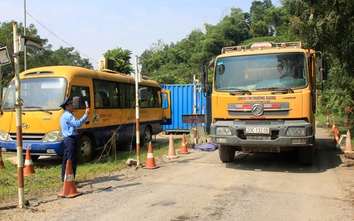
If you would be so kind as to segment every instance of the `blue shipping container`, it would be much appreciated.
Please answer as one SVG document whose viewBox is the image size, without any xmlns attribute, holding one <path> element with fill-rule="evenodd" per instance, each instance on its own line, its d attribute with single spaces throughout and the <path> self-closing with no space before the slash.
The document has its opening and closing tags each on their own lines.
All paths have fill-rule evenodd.
<svg viewBox="0 0 354 221">
<path fill-rule="evenodd" d="M 194 96 L 196 96 L 196 114 L 203 114 L 208 115 L 207 110 L 206 98 L 201 90 L 201 85 L 199 84 L 196 85 L 196 95 L 194 95 L 194 84 L 172 84 L 170 85 L 163 85 L 161 89 L 170 90 L 171 92 L 171 101 L 172 121 L 172 125 L 163 125 L 163 130 L 170 133 L 173 132 L 189 132 L 189 128 L 195 125 L 191 123 L 182 123 L 182 115 L 192 115 L 194 110 Z M 204 131 L 210 131 L 208 126 L 207 119 L 204 124 Z M 201 123 L 198 123 L 197 126 L 203 126 Z"/>
</svg>

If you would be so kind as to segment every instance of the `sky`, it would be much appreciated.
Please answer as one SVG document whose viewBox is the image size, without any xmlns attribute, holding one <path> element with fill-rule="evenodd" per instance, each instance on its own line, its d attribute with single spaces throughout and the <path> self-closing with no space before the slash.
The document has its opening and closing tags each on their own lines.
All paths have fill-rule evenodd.
<svg viewBox="0 0 354 221">
<path fill-rule="evenodd" d="M 0 22 L 9 22 L 13 20 L 18 23 L 34 24 L 41 39 L 47 39 L 55 51 L 60 47 L 74 47 L 76 51 L 80 53 L 81 58 L 87 58 L 92 65 L 97 69 L 98 61 L 106 51 L 115 49 L 119 47 L 132 52 L 132 65 L 136 55 L 140 56 L 145 50 L 149 50 L 151 46 L 161 40 L 166 44 L 177 43 L 189 35 L 193 30 L 198 29 L 204 30 L 204 23 L 215 25 L 219 23 L 223 17 L 229 14 L 232 7 L 239 8 L 248 13 L 253 0 L 224 0 L 220 1 L 210 0 L 115 0 L 47 0 L 0 0 Z M 279 6 L 278 0 L 272 0 L 273 5 Z"/>
</svg>

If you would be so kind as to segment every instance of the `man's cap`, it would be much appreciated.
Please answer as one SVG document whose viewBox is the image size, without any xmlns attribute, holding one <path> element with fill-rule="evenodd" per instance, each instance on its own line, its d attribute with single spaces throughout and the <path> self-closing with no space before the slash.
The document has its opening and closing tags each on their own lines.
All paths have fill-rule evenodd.
<svg viewBox="0 0 354 221">
<path fill-rule="evenodd" d="M 64 110 L 68 102 L 72 101 L 71 100 L 70 96 L 64 100 L 60 105 L 60 108 L 61 106 Z"/>
</svg>

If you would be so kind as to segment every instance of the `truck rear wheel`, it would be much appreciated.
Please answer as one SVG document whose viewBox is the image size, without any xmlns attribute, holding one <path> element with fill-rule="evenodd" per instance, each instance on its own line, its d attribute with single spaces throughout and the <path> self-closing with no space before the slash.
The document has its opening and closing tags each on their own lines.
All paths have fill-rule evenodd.
<svg viewBox="0 0 354 221">
<path fill-rule="evenodd" d="M 219 156 L 221 161 L 225 163 L 226 162 L 230 162 L 234 161 L 235 153 L 235 148 L 233 146 L 219 145 Z"/>
</svg>

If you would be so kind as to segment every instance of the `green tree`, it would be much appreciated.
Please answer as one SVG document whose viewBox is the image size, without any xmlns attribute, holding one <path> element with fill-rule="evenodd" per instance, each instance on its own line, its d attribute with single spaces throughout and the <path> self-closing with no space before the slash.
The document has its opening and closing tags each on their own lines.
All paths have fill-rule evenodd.
<svg viewBox="0 0 354 221">
<path fill-rule="evenodd" d="M 132 52 L 129 50 L 123 50 L 123 49 L 119 47 L 115 48 L 117 49 L 109 50 L 103 54 L 104 57 L 109 59 L 114 60 L 115 64 L 115 71 L 126 74 L 132 74 L 130 73 L 135 71 L 134 70 L 131 63 L 130 62 Z"/>
<path fill-rule="evenodd" d="M 250 30 L 250 35 L 254 37 L 257 37 L 268 36 L 269 32 L 269 28 L 265 21 L 259 20 L 261 21 L 254 22 Z"/>
<path fill-rule="evenodd" d="M 287 30 L 288 29 L 290 24 L 289 15 L 288 11 L 283 7 L 279 7 L 271 6 L 265 10 L 264 20 L 268 26 L 270 31 L 269 34 L 270 36 L 275 35 L 284 35 L 288 33 Z"/>
<path fill-rule="evenodd" d="M 236 45 L 240 43 L 240 42 L 249 38 L 249 24 L 247 20 L 248 16 L 248 13 L 243 13 L 240 8 L 231 8 L 230 14 L 225 16 L 222 21 L 217 24 L 215 28 L 209 29 L 210 31 L 206 33 L 206 38 L 209 38 L 209 34 L 211 35 L 210 38 L 215 38 L 219 39 L 218 52 L 219 54 L 222 47 Z"/>
<path fill-rule="evenodd" d="M 241 9 L 236 8 L 232 8 L 230 14 L 224 17 L 222 21 L 216 25 L 205 24 L 205 33 L 198 29 L 193 30 L 187 37 L 176 43 L 166 44 L 161 40 L 151 46 L 149 50 L 145 50 L 140 57 L 140 63 L 142 66 L 142 72 L 150 74 L 151 78 L 163 84 L 173 84 L 178 83 L 183 84 L 192 82 L 195 74 L 198 78 L 200 74 L 200 67 L 204 59 L 210 60 L 214 56 L 220 53 L 222 47 L 234 45 L 239 43 L 249 37 L 248 33 L 249 29 L 248 21 L 248 13 L 243 13 Z"/>
<path fill-rule="evenodd" d="M 331 113 L 345 114 L 347 116 L 346 123 L 348 127 L 354 123 L 353 114 L 354 110 L 353 106 L 354 90 L 352 86 L 352 81 L 354 74 L 354 61 L 352 58 L 354 55 L 354 2 L 350 0 L 315 0 L 282 0 L 284 7 L 289 11 L 290 15 L 291 27 L 294 33 L 300 37 L 303 41 L 307 42 L 307 46 L 323 52 L 323 56 L 327 59 L 330 70 L 329 80 L 325 83 L 325 92 L 322 97 Z"/>
<path fill-rule="evenodd" d="M 142 54 L 140 57 L 140 64 L 142 65 L 141 72 L 143 73 L 147 73 L 151 74 L 155 71 L 160 69 L 162 65 L 163 65 L 167 63 L 164 55 L 169 48 L 169 46 L 168 45 L 164 43 L 162 39 L 159 39 L 157 43 L 152 43 L 154 44 L 150 45 L 150 49 L 146 49 Z"/>
<path fill-rule="evenodd" d="M 39 50 L 35 50 L 31 48 L 27 47 L 26 50 L 27 51 L 26 62 L 27 69 L 44 66 L 61 65 L 67 65 L 78 66 L 87 68 L 92 69 L 93 67 L 89 60 L 81 58 L 79 53 L 73 50 L 75 48 L 65 48 L 61 47 L 57 50 L 53 51 L 52 49 L 52 45 L 48 44 L 48 40 L 44 39 L 43 47 Z M 0 47 L 6 46 L 9 51 L 11 55 L 13 54 L 13 21 L 9 22 L 2 22 L 0 28 Z M 12 64 L 4 66 L 1 69 L 0 77 L 2 85 L 7 85 L 14 76 L 14 69 L 13 56 L 11 56 Z M 33 24 L 30 24 L 26 29 L 26 36 L 38 38 L 41 38 L 37 30 Z M 24 53 L 20 51 L 19 56 L 20 71 L 24 71 Z M 22 23 L 17 23 L 17 30 L 19 35 L 24 32 L 24 28 Z"/>
<path fill-rule="evenodd" d="M 80 54 L 71 47 L 66 48 L 62 47 L 54 51 L 51 50 L 52 45 L 46 46 L 46 50 L 40 50 L 36 52 L 36 56 L 32 56 L 29 58 L 36 59 L 30 63 L 33 65 L 40 66 L 62 65 L 66 65 L 83 67 L 85 68 L 92 69 L 93 67 L 89 61 L 90 60 L 85 58 L 81 58 Z"/>
<path fill-rule="evenodd" d="M 1 83 L 0 85 L 2 89 L 2 85 L 7 85 L 10 80 L 14 77 L 14 73 L 15 69 L 14 69 L 13 48 L 13 25 L 14 21 L 10 21 L 12 22 L 1 22 L 0 27 L 0 47 L 4 47 L 6 46 L 9 52 L 11 61 L 11 65 L 7 65 L 3 66 L 0 70 L 0 77 Z M 32 23 L 26 29 L 26 34 L 27 36 L 40 38 L 41 37 L 37 34 L 37 30 Z M 24 70 L 24 56 L 23 51 L 19 53 L 20 66 L 20 70 Z M 17 26 L 18 31 L 17 29 L 19 35 L 24 32 L 24 28 L 22 24 L 23 23 L 18 23 Z M 32 48 L 28 48 L 27 52 L 29 54 L 33 53 L 34 50 Z M 45 40 L 46 44 L 47 40 Z"/>
<path fill-rule="evenodd" d="M 272 36 L 274 33 L 274 28 L 273 23 L 266 23 L 267 9 L 273 7 L 272 2 L 269 0 L 264 0 L 263 2 L 259 1 L 253 1 L 251 5 L 250 12 L 250 20 L 249 18 L 250 26 L 250 35 L 253 37 Z"/>
</svg>

